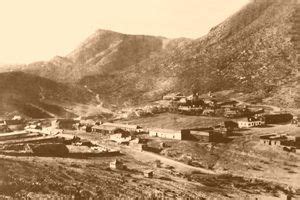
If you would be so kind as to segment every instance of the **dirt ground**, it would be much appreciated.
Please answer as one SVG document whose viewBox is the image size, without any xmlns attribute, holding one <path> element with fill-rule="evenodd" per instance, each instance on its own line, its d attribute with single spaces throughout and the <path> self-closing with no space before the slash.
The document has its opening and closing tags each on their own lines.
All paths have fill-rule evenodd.
<svg viewBox="0 0 300 200">
<path fill-rule="evenodd" d="M 204 174 L 195 170 L 180 170 L 177 165 L 167 165 L 163 163 L 160 167 L 153 167 L 155 162 L 148 158 L 137 160 L 129 155 L 118 157 L 127 166 L 127 170 L 112 170 L 108 168 L 109 162 L 116 158 L 100 158 L 80 159 L 31 157 L 15 157 L 1 156 L 0 172 L 0 198 L 19 198 L 27 196 L 32 197 L 32 199 L 43 198 L 46 196 L 51 198 L 58 197 L 66 199 L 70 199 L 75 196 L 77 188 L 80 188 L 81 199 L 87 199 L 92 196 L 95 199 L 148 199 L 152 197 L 165 197 L 171 199 L 184 199 L 188 198 L 197 199 L 226 199 L 230 198 L 239 199 L 245 199 L 248 197 L 258 197 L 263 200 L 265 196 L 276 197 L 284 196 L 285 188 L 276 184 L 265 182 L 261 182 L 255 179 L 234 178 L 230 175 L 218 175 Z M 154 178 L 149 178 L 143 177 L 142 172 L 147 169 L 154 169 Z"/>
<path fill-rule="evenodd" d="M 164 114 L 159 114 L 149 117 L 145 117 L 134 119 L 129 120 L 125 120 L 119 121 L 123 123 L 133 124 L 137 124 L 143 127 L 144 128 L 155 128 L 178 129 L 196 128 L 199 127 L 208 127 L 217 125 L 225 120 L 225 118 L 221 117 L 215 117 L 197 116 L 193 116 L 185 115 L 170 113 L 162 113 Z"/>
<path fill-rule="evenodd" d="M 135 150 L 125 145 L 119 145 L 98 134 L 73 131 L 67 131 L 63 133 L 71 137 L 74 135 L 91 140 L 107 147 L 120 150 L 123 155 L 107 157 L 87 157 L 82 159 L 50 157 L 0 156 L 0 199 L 19 199 L 23 197 L 29 197 L 33 199 L 45 198 L 78 199 L 127 199 L 217 199 L 286 199 L 287 195 L 299 192 L 300 186 L 300 170 L 299 153 L 288 153 L 277 147 L 266 146 L 258 141 L 260 135 L 272 133 L 282 133 L 299 134 L 298 129 L 290 125 L 279 125 L 266 128 L 258 128 L 242 131 L 240 136 L 233 137 L 231 142 L 215 144 L 187 141 L 178 141 L 153 138 L 148 138 L 152 144 L 164 142 L 167 146 L 158 154 Z M 174 116 L 181 125 L 192 119 L 189 125 L 208 124 L 205 120 L 201 122 L 202 117 Z M 109 163 L 117 159 L 121 161 L 128 167 L 123 170 L 113 170 L 109 169 Z M 153 126 L 165 117 L 165 114 L 153 120 L 142 118 L 140 123 L 135 119 L 135 123 L 144 126 L 151 123 Z M 154 178 L 147 178 L 143 176 L 143 172 L 150 169 L 154 171 Z"/>
</svg>

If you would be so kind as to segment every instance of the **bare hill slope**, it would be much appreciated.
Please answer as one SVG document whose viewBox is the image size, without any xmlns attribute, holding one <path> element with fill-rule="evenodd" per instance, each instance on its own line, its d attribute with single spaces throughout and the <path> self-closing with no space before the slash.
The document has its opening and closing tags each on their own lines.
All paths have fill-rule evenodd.
<svg viewBox="0 0 300 200">
<path fill-rule="evenodd" d="M 39 118 L 59 116 L 70 117 L 75 115 L 65 110 L 62 105 L 66 103 L 69 105 L 73 103 L 89 103 L 94 98 L 86 90 L 76 87 L 54 82 L 55 81 L 21 72 L 0 73 L 0 116 L 19 114 L 28 117 Z"/>
<path fill-rule="evenodd" d="M 70 83 L 87 87 L 95 93 L 99 95 L 100 99 L 112 104 L 138 104 L 161 98 L 163 94 L 174 91 L 180 91 L 186 93 L 196 92 L 205 93 L 209 91 L 218 91 L 230 89 L 254 96 L 258 99 L 288 107 L 300 107 L 298 54 L 299 48 L 298 43 L 299 39 L 298 26 L 299 6 L 296 1 L 282 0 L 255 0 L 227 19 L 222 23 L 216 26 L 205 36 L 195 40 L 182 38 L 171 40 L 161 37 L 128 35 L 100 29 L 66 57 L 57 57 L 48 62 L 39 62 L 20 67 L 23 71 L 60 82 Z"/>
</svg>

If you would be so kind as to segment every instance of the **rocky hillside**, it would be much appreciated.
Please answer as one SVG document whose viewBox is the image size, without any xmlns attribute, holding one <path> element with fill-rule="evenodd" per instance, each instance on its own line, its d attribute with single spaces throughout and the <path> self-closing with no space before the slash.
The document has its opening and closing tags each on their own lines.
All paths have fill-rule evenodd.
<svg viewBox="0 0 300 200">
<path fill-rule="evenodd" d="M 288 97 L 290 102 L 284 106 L 299 106 L 299 95 L 296 89 L 298 69 L 296 48 L 291 36 L 297 5 L 291 1 L 269 0 L 257 0 L 250 3 L 237 13 L 212 29 L 208 35 L 193 41 L 179 40 L 172 41 L 172 48 L 166 48 L 161 52 L 141 61 L 120 73 L 110 72 L 104 75 L 91 76 L 83 78 L 80 82 L 89 86 L 103 96 L 123 101 L 136 102 L 158 98 L 163 94 L 170 91 L 180 91 L 188 93 L 195 91 L 204 92 L 228 89 L 234 89 L 239 92 L 249 93 L 261 99 L 272 97 L 281 98 L 281 103 L 285 102 Z M 278 96 L 283 88 L 288 88 L 288 92 Z"/>
<path fill-rule="evenodd" d="M 182 38 L 171 40 L 159 37 L 127 35 L 110 31 L 99 30 L 89 38 L 78 48 L 65 57 L 57 57 L 48 62 L 40 62 L 31 64 L 22 68 L 23 71 L 51 79 L 60 82 L 65 82 L 83 86 L 99 95 L 100 99 L 110 103 L 123 105 L 138 104 L 161 98 L 163 94 L 174 91 L 180 91 L 186 93 L 196 92 L 205 93 L 209 91 L 217 91 L 229 89 L 233 89 L 238 93 L 249 94 L 257 99 L 289 107 L 300 107 L 299 81 L 298 48 L 298 6 L 296 1 L 282 0 L 253 0 L 241 10 L 213 28 L 206 36 L 195 40 L 191 40 Z"/>
<path fill-rule="evenodd" d="M 98 30 L 71 53 L 65 57 L 58 56 L 47 62 L 37 62 L 23 67 L 23 71 L 61 82 L 76 82 L 86 76 L 91 76 L 97 74 L 106 74 L 111 71 L 117 71 L 126 69 L 127 67 L 138 63 L 147 58 L 153 53 L 160 51 L 163 47 L 164 38 L 139 35 L 128 35 L 105 30 Z"/>
<path fill-rule="evenodd" d="M 92 102 L 92 96 L 86 90 L 76 87 L 58 83 L 51 80 L 32 75 L 26 74 L 22 72 L 9 72 L 0 74 L 0 116 L 22 115 L 27 117 L 38 118 L 61 116 L 73 116 L 75 115 L 65 110 L 63 105 L 65 104 L 69 105 L 81 103 L 83 104 Z"/>
</svg>

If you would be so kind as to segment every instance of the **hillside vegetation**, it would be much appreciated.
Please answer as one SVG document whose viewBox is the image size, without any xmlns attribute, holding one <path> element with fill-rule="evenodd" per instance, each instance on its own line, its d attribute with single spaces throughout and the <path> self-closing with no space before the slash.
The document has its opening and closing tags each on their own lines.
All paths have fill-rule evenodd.
<svg viewBox="0 0 300 200">
<path fill-rule="evenodd" d="M 136 35 L 129 35 L 103 30 L 99 30 L 68 55 L 64 57 L 57 57 L 47 62 L 39 62 L 24 66 L 14 67 L 16 69 L 63 83 L 68 83 L 87 88 L 95 94 L 99 94 L 100 100 L 110 104 L 125 105 L 139 104 L 159 99 L 168 92 L 181 92 L 189 94 L 193 92 L 205 93 L 211 91 L 218 91 L 233 89 L 238 93 L 246 94 L 259 100 L 285 107 L 293 108 L 300 107 L 299 76 L 299 66 L 297 62 L 298 47 L 297 38 L 297 26 L 298 6 L 293 1 L 273 0 L 255 0 L 217 26 L 213 27 L 207 35 L 195 40 L 191 40 L 186 38 L 170 39 L 159 37 Z"/>
<path fill-rule="evenodd" d="M 58 83 L 48 79 L 39 77 L 34 75 L 26 74 L 22 72 L 11 72 L 7 73 L 0 73 L 0 116 L 18 114 L 34 118 L 50 117 L 57 116 L 68 116 L 68 114 L 73 115 L 65 110 L 62 105 L 66 103 L 69 105 L 73 103 L 85 103 L 92 102 L 92 96 L 86 90 L 76 87 Z"/>
<path fill-rule="evenodd" d="M 106 74 L 112 71 L 118 71 L 122 69 L 124 70 L 129 66 L 133 65 L 150 56 L 154 52 L 160 51 L 163 46 L 163 38 L 139 35 L 128 35 L 105 30 L 98 30 L 78 47 L 78 48 L 65 57 L 58 56 L 47 62 L 36 62 L 23 67 L 23 71 L 61 82 L 68 82 L 74 83 L 86 76 L 91 76 L 101 74 Z"/>
</svg>

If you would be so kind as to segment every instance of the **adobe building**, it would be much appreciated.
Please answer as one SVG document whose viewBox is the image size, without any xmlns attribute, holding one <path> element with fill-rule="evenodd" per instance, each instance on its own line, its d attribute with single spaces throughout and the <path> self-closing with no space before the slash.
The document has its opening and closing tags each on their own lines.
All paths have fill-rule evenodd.
<svg viewBox="0 0 300 200">
<path fill-rule="evenodd" d="M 110 140 L 114 141 L 120 144 L 123 143 L 128 143 L 132 138 L 129 132 L 123 131 L 119 131 L 121 132 L 118 132 L 114 134 L 110 135 Z"/>
<path fill-rule="evenodd" d="M 298 116 L 294 116 L 292 120 L 291 119 L 291 124 L 297 126 L 295 127 L 300 127 L 300 118 Z"/>
<path fill-rule="evenodd" d="M 249 121 L 246 120 L 242 121 L 238 121 L 238 127 L 240 128 L 244 128 L 259 127 L 265 125 L 265 122 L 263 121 Z"/>
<path fill-rule="evenodd" d="M 286 123 L 290 122 L 293 118 L 293 115 L 292 115 L 288 113 L 284 113 L 280 114 L 271 114 L 263 115 L 265 123 L 268 124 L 277 124 Z"/>
<path fill-rule="evenodd" d="M 154 174 L 153 170 L 146 170 L 143 172 L 144 176 L 144 177 L 151 178 L 152 178 Z"/>
<path fill-rule="evenodd" d="M 57 119 L 51 122 L 51 126 L 56 129 L 62 129 L 73 130 L 75 129 L 75 125 L 80 122 L 78 121 L 80 120 L 68 119 Z"/>
<path fill-rule="evenodd" d="M 120 170 L 124 169 L 125 166 L 124 165 L 122 162 L 116 159 L 117 160 L 115 160 L 111 162 L 110 163 L 110 169 L 120 169 Z"/>
<path fill-rule="evenodd" d="M 145 142 L 138 138 L 134 138 L 136 139 L 129 141 L 129 146 L 134 149 L 140 151 L 147 150 L 147 146 L 148 147 L 146 143 L 147 142 Z"/>
<path fill-rule="evenodd" d="M 13 120 L 6 120 L 0 123 L 5 125 L 12 131 L 17 131 L 22 130 L 24 129 L 26 125 L 24 121 L 25 120 L 15 120 L 11 119 Z"/>
<path fill-rule="evenodd" d="M 0 133 L 6 133 L 11 132 L 11 131 L 7 125 L 5 124 L 0 124 Z"/>
<path fill-rule="evenodd" d="M 209 132 L 199 131 L 194 131 L 194 130 L 190 132 L 191 136 L 197 140 L 197 141 L 204 142 L 210 142 L 210 134 Z"/>
<path fill-rule="evenodd" d="M 99 130 L 104 130 L 104 131 L 107 130 L 109 132 L 116 129 L 120 129 L 131 132 L 143 132 L 143 131 L 142 127 L 141 127 L 137 125 L 132 125 L 116 123 L 111 123 L 107 122 L 102 124 L 97 127 L 96 126 L 94 127 L 98 129 Z M 95 131 L 97 132 L 99 131 L 97 131 Z M 103 131 L 100 131 L 101 132 Z"/>
<path fill-rule="evenodd" d="M 179 130 L 161 129 L 152 129 L 150 130 L 149 131 L 149 136 L 154 137 L 158 137 L 168 139 L 182 140 L 189 139 L 190 133 L 190 131 L 188 130 Z"/>
<path fill-rule="evenodd" d="M 115 127 L 108 127 L 100 125 L 95 125 L 91 127 L 92 132 L 95 133 L 101 133 L 106 135 L 107 134 L 112 134 L 117 130 L 119 130 Z"/>
</svg>

